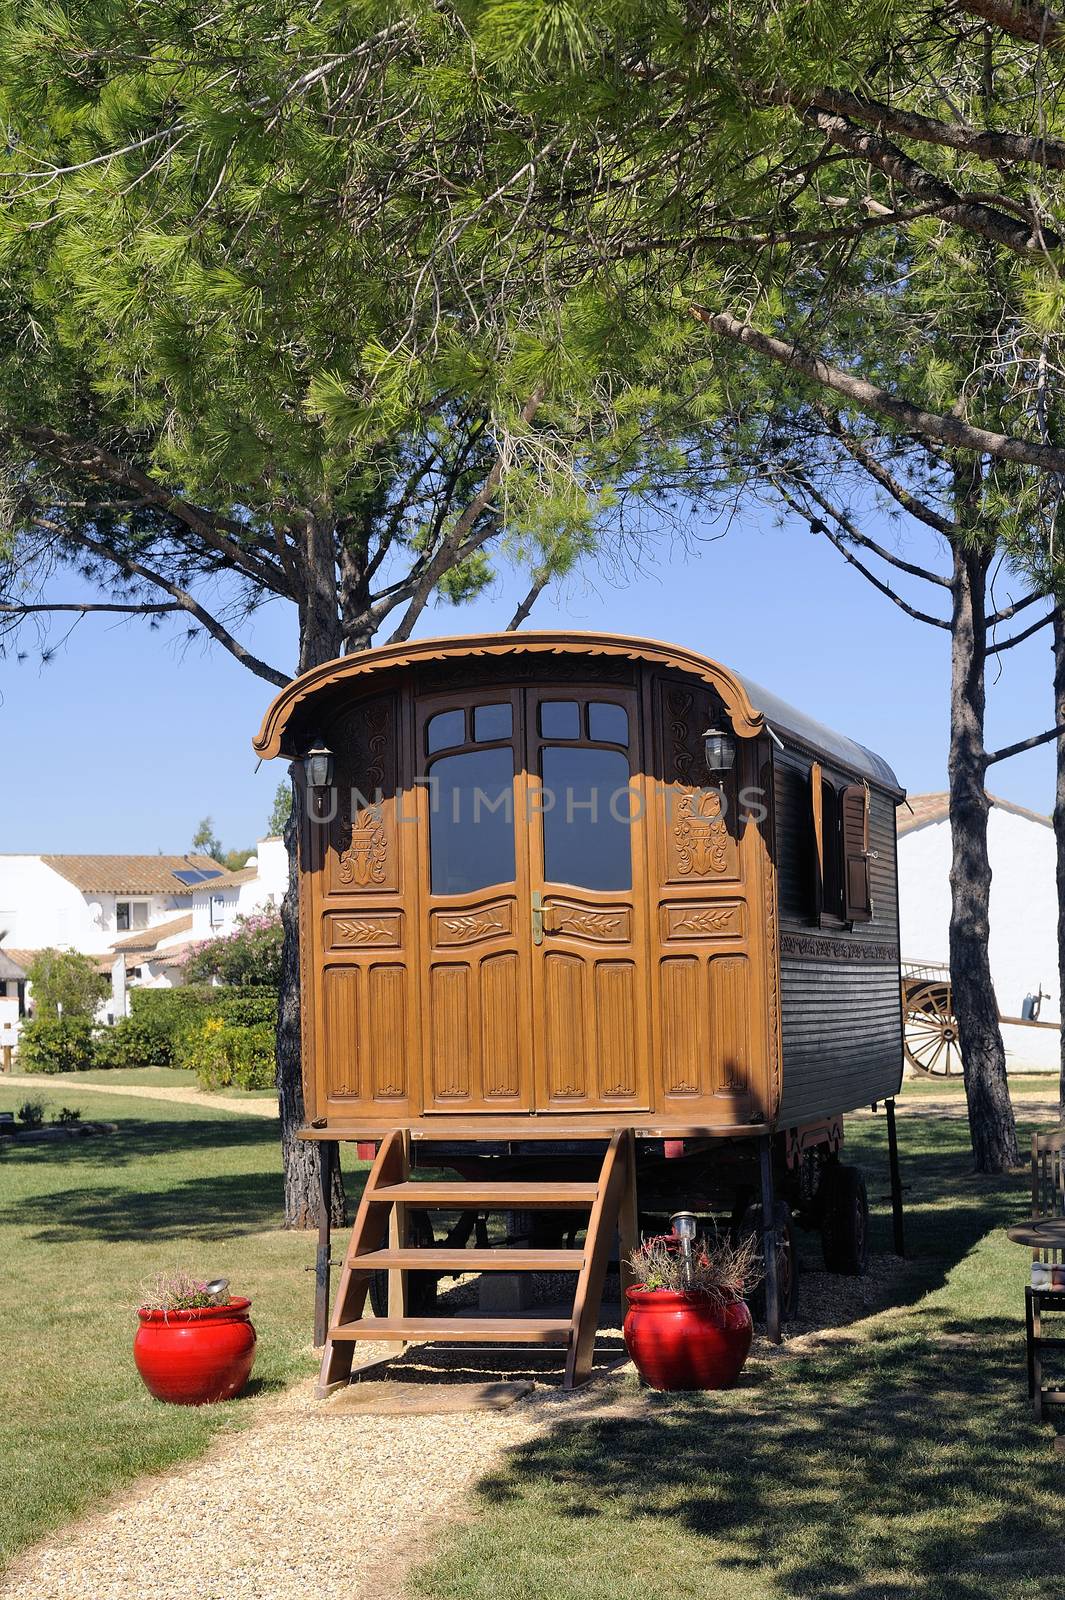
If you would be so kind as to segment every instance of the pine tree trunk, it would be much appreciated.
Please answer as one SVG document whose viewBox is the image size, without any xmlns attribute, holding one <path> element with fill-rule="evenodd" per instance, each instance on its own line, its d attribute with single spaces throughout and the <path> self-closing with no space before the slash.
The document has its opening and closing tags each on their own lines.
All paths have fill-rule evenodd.
<svg viewBox="0 0 1065 1600">
<path fill-rule="evenodd" d="M 988 953 L 991 870 L 987 847 L 986 752 L 984 742 L 986 636 L 985 598 L 988 552 L 955 546 L 953 571 L 952 666 L 949 772 L 949 810 L 952 841 L 950 943 L 951 982 L 963 1064 L 972 1148 L 977 1172 L 1000 1173 L 1018 1163 L 1015 1121 L 1006 1077 L 1005 1056 Z"/>
<path fill-rule="evenodd" d="M 298 910 L 299 856 L 304 797 L 300 783 L 293 783 L 293 805 L 285 836 L 289 867 L 288 891 L 282 907 L 283 941 L 276 1055 L 284 1177 L 285 1226 L 292 1228 L 308 1228 L 318 1225 L 321 1198 L 319 1145 L 296 1137 L 306 1120 L 303 1090 L 300 1007 L 299 923 Z M 307 596 L 300 608 L 299 672 L 340 655 L 341 636 L 337 602 L 334 532 L 328 517 L 307 513 L 301 554 Z M 345 1222 L 345 1197 L 339 1161 L 333 1163 L 330 1212 L 333 1224 Z"/>
<path fill-rule="evenodd" d="M 1065 732 L 1059 734 L 1054 746 L 1057 751 L 1057 783 L 1054 790 L 1054 841 L 1057 848 L 1057 992 L 1062 1010 L 1062 1021 L 1065 1025 Z M 1054 617 L 1054 726 L 1065 726 L 1065 602 L 1061 602 Z M 1060 1115 L 1065 1123 L 1065 1026 L 1060 1033 L 1060 1061 L 1059 1099 Z"/>
<path fill-rule="evenodd" d="M 321 1189 L 319 1144 L 298 1139 L 297 1133 L 306 1121 L 303 1088 L 300 1007 L 299 939 L 298 897 L 299 841 L 302 827 L 303 801 L 300 785 L 293 783 L 293 808 L 284 834 L 289 864 L 288 890 L 282 907 L 283 941 L 277 1041 L 277 1083 L 279 1099 L 284 1177 L 284 1208 L 286 1228 L 315 1228 L 319 1221 Z M 339 1160 L 333 1163 L 330 1213 L 332 1224 L 341 1225 L 346 1219 L 345 1195 Z"/>
</svg>

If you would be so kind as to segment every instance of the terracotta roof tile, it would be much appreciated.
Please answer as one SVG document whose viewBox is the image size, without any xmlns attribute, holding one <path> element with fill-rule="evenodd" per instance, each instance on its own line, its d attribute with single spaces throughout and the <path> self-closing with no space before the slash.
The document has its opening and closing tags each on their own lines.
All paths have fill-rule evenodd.
<svg viewBox="0 0 1065 1600">
<path fill-rule="evenodd" d="M 929 824 L 945 821 L 949 813 L 949 795 L 945 792 L 920 795 L 912 795 L 899 807 L 897 832 L 900 838 Z M 990 806 L 1051 828 L 1052 818 L 988 793 L 988 798 Z"/>
<path fill-rule="evenodd" d="M 127 954 L 154 951 L 162 941 L 191 930 L 193 921 L 192 913 L 189 912 L 134 933 L 115 941 L 112 948 L 117 953 Z"/>
<path fill-rule="evenodd" d="M 223 874 L 225 869 L 211 857 L 196 852 L 182 855 L 78 855 L 44 854 L 40 859 L 84 893 L 170 894 L 179 895 L 191 894 L 193 885 L 183 881 L 175 874 L 199 871 Z"/>
</svg>

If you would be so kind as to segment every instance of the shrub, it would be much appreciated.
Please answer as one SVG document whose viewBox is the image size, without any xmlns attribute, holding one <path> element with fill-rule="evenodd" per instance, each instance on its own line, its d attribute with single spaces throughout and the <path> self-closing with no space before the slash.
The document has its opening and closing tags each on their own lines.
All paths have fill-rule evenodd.
<svg viewBox="0 0 1065 1600">
<path fill-rule="evenodd" d="M 35 1011 L 38 1018 L 58 1018 L 61 1006 L 63 1018 L 92 1018 L 100 1001 L 110 992 L 110 979 L 99 971 L 91 958 L 76 952 L 46 949 L 37 953 L 27 969 L 27 976 L 32 986 Z"/>
<path fill-rule="evenodd" d="M 200 1032 L 188 1041 L 189 1049 L 186 1062 L 196 1073 L 201 1086 L 209 1090 L 233 1086 L 243 1089 L 271 1088 L 275 1081 L 275 1027 L 271 1024 L 235 1025 L 224 1022 L 220 1016 L 209 1017 Z"/>
<path fill-rule="evenodd" d="M 29 1072 L 54 1073 L 84 1070 L 92 1065 L 93 1048 L 92 1027 L 88 1017 L 65 1016 L 37 1018 L 24 1025 L 20 1036 L 18 1061 L 21 1069 Z"/>
<path fill-rule="evenodd" d="M 265 1024 L 276 1030 L 278 1018 L 278 997 L 276 992 L 267 989 L 238 991 L 222 991 L 222 997 L 213 1014 L 226 1023 L 235 1026 L 252 1026 Z"/>
<path fill-rule="evenodd" d="M 227 936 L 208 941 L 192 951 L 184 963 L 184 976 L 189 983 L 218 978 L 223 984 L 262 987 L 276 991 L 280 986 L 283 931 L 279 912 L 273 912 L 239 919 L 237 929 Z"/>
<path fill-rule="evenodd" d="M 173 1058 L 173 1049 L 170 1034 L 157 1019 L 129 1016 L 120 1020 L 113 1026 L 98 1032 L 93 1043 L 93 1064 L 100 1068 L 153 1067 L 171 1065 Z"/>
<path fill-rule="evenodd" d="M 81 1110 L 63 1106 L 52 1118 L 53 1123 L 59 1126 L 71 1126 L 81 1123 Z"/>
<path fill-rule="evenodd" d="M 19 1107 L 17 1113 L 18 1119 L 29 1129 L 39 1128 L 43 1125 L 44 1111 L 44 1102 L 26 1099 Z"/>
</svg>

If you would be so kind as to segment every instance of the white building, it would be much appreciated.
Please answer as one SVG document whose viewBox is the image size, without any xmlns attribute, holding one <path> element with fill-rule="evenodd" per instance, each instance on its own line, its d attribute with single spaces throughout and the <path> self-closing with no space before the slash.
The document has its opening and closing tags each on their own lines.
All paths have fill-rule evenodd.
<svg viewBox="0 0 1065 1600">
<path fill-rule="evenodd" d="M 256 853 L 242 869 L 218 873 L 192 889 L 190 909 L 182 916 L 115 942 L 114 952 L 125 957 L 128 982 L 167 988 L 182 981 L 181 963 L 192 947 L 234 931 L 240 919 L 280 908 L 288 885 L 288 857 L 282 838 L 271 836 L 258 841 Z"/>
<path fill-rule="evenodd" d="M 1057 909 L 1054 832 L 1049 818 L 989 794 L 988 844 L 992 873 L 989 955 L 999 1009 L 1003 1017 L 1020 1017 L 1026 997 L 1041 994 L 1040 1021 L 1061 1021 L 1057 974 Z M 946 964 L 949 954 L 950 883 L 951 844 L 946 793 L 914 796 L 898 811 L 898 842 L 901 947 L 903 961 Z M 1003 1032 L 1010 1067 L 1058 1069 L 1060 1043 L 1058 1031 L 1005 1025 Z"/>
<path fill-rule="evenodd" d="M 24 854 L 0 856 L 0 938 L 7 953 L 21 966 L 28 964 L 20 957 L 47 948 L 75 950 L 88 955 L 104 955 L 124 936 L 153 927 L 191 909 L 194 886 L 223 874 L 224 869 L 207 855 L 106 855 Z"/>
</svg>

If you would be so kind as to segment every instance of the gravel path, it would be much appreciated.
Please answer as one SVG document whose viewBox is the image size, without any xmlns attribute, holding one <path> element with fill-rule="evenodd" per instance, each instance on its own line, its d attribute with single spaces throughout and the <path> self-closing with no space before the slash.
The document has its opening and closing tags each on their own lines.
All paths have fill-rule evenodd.
<svg viewBox="0 0 1065 1600">
<path fill-rule="evenodd" d="M 624 1350 L 608 1304 L 600 1334 L 604 1365 L 590 1386 L 573 1394 L 560 1390 L 560 1353 L 536 1359 L 527 1352 L 460 1352 L 411 1347 L 400 1362 L 370 1375 L 438 1384 L 534 1376 L 533 1392 L 503 1410 L 395 1416 L 338 1412 L 315 1400 L 313 1379 L 262 1402 L 248 1427 L 217 1440 L 205 1458 L 152 1480 L 24 1554 L 0 1584 L 0 1600 L 142 1600 L 149 1594 L 168 1598 L 188 1592 L 192 1575 L 198 1600 L 403 1600 L 406 1572 L 432 1551 L 437 1532 L 471 1514 L 470 1489 L 510 1450 L 560 1422 L 642 1412 L 647 1405 L 630 1364 L 616 1364 Z M 757 1337 L 748 1371 L 756 1388 L 769 1365 L 820 1348 L 822 1342 L 861 1338 L 860 1322 L 893 1301 L 902 1266 L 891 1257 L 877 1256 L 866 1279 L 839 1278 L 815 1269 L 804 1274 L 805 1317 L 790 1326 L 779 1349 Z M 367 1358 L 381 1347 L 363 1346 Z"/>
<path fill-rule="evenodd" d="M 142 1600 L 147 1593 L 169 1598 L 193 1590 L 198 1600 L 370 1600 L 401 1600 L 403 1572 L 430 1548 L 434 1529 L 461 1514 L 469 1490 L 507 1448 L 533 1436 L 561 1415 L 572 1417 L 611 1403 L 601 1384 L 573 1396 L 543 1389 L 503 1411 L 417 1417 L 337 1416 L 315 1405 L 311 1383 L 300 1385 L 249 1428 L 223 1439 L 198 1463 L 156 1480 L 21 1558 L 10 1570 L 0 1595 L 10 1600 Z"/>
<path fill-rule="evenodd" d="M 104 1084 L 77 1081 L 76 1077 L 64 1076 L 63 1081 L 76 1087 L 78 1093 L 85 1092 L 138 1098 L 201 1106 L 256 1116 L 276 1119 L 279 1115 L 277 1102 L 272 1098 L 266 1099 L 237 1097 L 190 1088 L 134 1085 L 126 1083 Z M 36 1075 L 0 1075 L 0 1085 L 15 1085 L 42 1088 L 53 1080 Z"/>
</svg>

